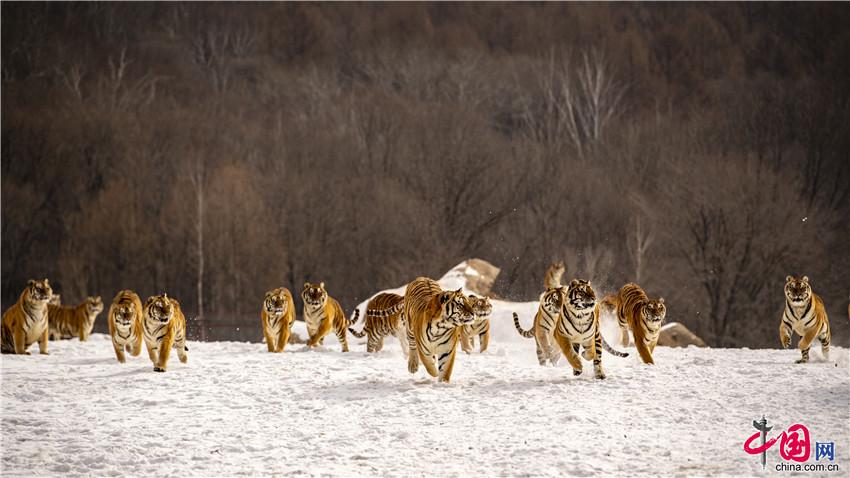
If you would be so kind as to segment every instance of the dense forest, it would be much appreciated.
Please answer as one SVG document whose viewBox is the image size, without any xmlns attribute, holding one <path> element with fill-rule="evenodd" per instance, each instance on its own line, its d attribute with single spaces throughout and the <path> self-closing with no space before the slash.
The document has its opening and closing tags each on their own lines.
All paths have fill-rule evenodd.
<svg viewBox="0 0 850 478">
<path fill-rule="evenodd" d="M 190 338 L 260 340 L 259 310 L 264 291 L 283 285 L 298 295 L 305 280 L 322 281 L 347 310 L 379 289 L 398 286 L 420 275 L 436 277 L 466 258 L 480 257 L 503 269 L 494 292 L 511 300 L 536 300 L 547 264 L 559 258 L 567 263 L 567 277 L 591 278 L 599 294 L 611 292 L 630 279 L 668 302 L 668 319 L 683 322 L 713 346 L 777 347 L 784 283 L 787 274 L 808 275 L 828 307 L 836 345 L 850 345 L 847 307 L 850 277 L 850 10 L 847 4 L 738 3 L 496 4 L 431 3 L 2 3 L 2 305 L 8 308 L 29 278 L 48 277 L 65 303 L 77 303 L 87 295 L 102 295 L 107 305 L 118 289 L 133 288 L 143 296 L 164 291 L 179 299 L 190 318 Z M 95 330 L 107 329 L 102 315 Z"/>
</svg>

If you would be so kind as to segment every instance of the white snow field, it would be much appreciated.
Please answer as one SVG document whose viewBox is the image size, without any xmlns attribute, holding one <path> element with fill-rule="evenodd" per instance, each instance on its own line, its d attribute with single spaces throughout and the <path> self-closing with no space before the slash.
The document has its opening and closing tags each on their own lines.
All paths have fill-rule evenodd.
<svg viewBox="0 0 850 478">
<path fill-rule="evenodd" d="M 756 431 L 751 422 L 765 414 L 775 437 L 794 422 L 808 426 L 812 442 L 834 442 L 838 472 L 804 473 L 808 476 L 846 476 L 850 466 L 850 378 L 847 349 L 833 348 L 830 362 L 822 361 L 818 347 L 813 348 L 812 363 L 797 366 L 798 350 L 656 348 L 656 366 L 641 365 L 630 347 L 628 359 L 604 355 L 607 380 L 594 380 L 589 362 L 582 376 L 574 377 L 563 359 L 557 368 L 538 366 L 532 340 L 517 336 L 509 313 L 515 307 L 529 328 L 535 304 L 494 303 L 494 335 L 487 353 L 467 355 L 459 351 L 450 385 L 437 383 L 423 371 L 410 375 L 397 340 L 389 337 L 382 353 L 366 355 L 365 340 L 351 339 L 353 352 L 343 354 L 331 335 L 322 349 L 306 350 L 304 345 L 290 345 L 283 354 L 269 354 L 262 343 L 189 342 L 189 363 L 181 364 L 173 353 L 167 374 L 154 373 L 145 353 L 122 364 L 116 362 L 108 336 L 96 334 L 87 343 L 74 340 L 50 343 L 50 355 L 12 356 L 2 355 L 2 476 L 478 476 L 685 476 L 774 474 L 780 459 L 777 445 L 768 451 L 766 473 L 757 457 L 743 453 L 743 442 Z M 295 329 L 304 338 L 303 321 Z"/>
</svg>

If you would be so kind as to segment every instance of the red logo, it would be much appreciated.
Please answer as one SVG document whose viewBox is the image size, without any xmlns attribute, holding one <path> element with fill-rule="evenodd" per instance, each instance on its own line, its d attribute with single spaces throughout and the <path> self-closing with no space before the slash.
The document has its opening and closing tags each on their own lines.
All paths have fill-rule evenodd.
<svg viewBox="0 0 850 478">
<path fill-rule="evenodd" d="M 759 429 L 760 431 L 755 433 L 745 441 L 743 448 L 745 452 L 752 455 L 763 454 L 775 444 L 777 440 L 781 441 L 779 451 L 782 458 L 787 461 L 805 462 L 809 459 L 811 451 L 809 431 L 807 427 L 801 424 L 792 425 L 778 437 L 774 437 L 769 440 L 762 439 L 762 445 L 751 446 L 754 441 L 761 437 L 766 436 L 766 430 Z"/>
</svg>

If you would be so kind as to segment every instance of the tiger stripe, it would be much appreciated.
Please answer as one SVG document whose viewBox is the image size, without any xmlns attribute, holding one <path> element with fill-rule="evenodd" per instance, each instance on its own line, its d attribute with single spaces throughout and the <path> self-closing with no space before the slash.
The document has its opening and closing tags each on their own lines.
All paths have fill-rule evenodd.
<svg viewBox="0 0 850 478">
<path fill-rule="evenodd" d="M 809 359 L 809 350 L 811 342 L 816 338 L 821 342 L 823 358 L 829 361 L 829 353 L 831 333 L 828 317 L 823 301 L 812 289 L 807 276 L 798 279 L 790 275 L 786 277 L 785 292 L 786 301 L 779 329 L 781 345 L 785 348 L 789 348 L 793 331 L 801 337 L 798 346 L 801 351 L 801 358 L 795 363 L 806 363 Z"/>
<path fill-rule="evenodd" d="M 154 372 L 165 372 L 172 347 L 176 348 L 179 359 L 182 363 L 186 363 L 188 359 L 186 341 L 186 321 L 178 301 L 164 294 L 157 296 L 152 296 L 145 301 L 144 310 L 143 334 L 150 358 L 154 365 Z"/>
</svg>

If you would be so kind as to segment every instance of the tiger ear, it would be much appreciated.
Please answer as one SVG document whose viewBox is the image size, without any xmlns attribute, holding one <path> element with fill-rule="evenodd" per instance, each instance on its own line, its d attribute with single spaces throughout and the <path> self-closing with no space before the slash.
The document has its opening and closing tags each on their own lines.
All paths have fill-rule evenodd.
<svg viewBox="0 0 850 478">
<path fill-rule="evenodd" d="M 586 282 L 587 286 L 591 286 L 591 281 L 589 280 Z"/>
<path fill-rule="evenodd" d="M 35 284 L 36 281 L 32 279 L 30 279 L 27 284 L 27 286 L 31 286 Z"/>
<path fill-rule="evenodd" d="M 439 300 L 441 304 L 444 304 L 449 301 L 451 293 L 452 292 L 444 292 L 440 294 Z"/>
<path fill-rule="evenodd" d="M 305 290 L 309 288 L 309 282 L 305 282 L 303 288 Z"/>
<path fill-rule="evenodd" d="M 47 278 L 46 278 L 42 281 L 46 284 L 44 285 L 49 285 L 49 282 Z"/>
<path fill-rule="evenodd" d="M 467 297 L 469 297 L 469 299 L 477 299 L 477 297 L 473 294 L 471 294 Z"/>
<path fill-rule="evenodd" d="M 326 288 L 325 287 L 325 286 L 324 282 L 320 282 L 319 288 L 322 289 Z"/>
<path fill-rule="evenodd" d="M 664 304 L 664 298 L 662 297 L 659 298 L 659 303 Z"/>
<path fill-rule="evenodd" d="M 786 283 L 787 283 L 791 282 L 792 278 L 792 277 L 793 276 L 790 275 L 786 276 Z"/>
<path fill-rule="evenodd" d="M 809 278 L 807 276 L 803 276 L 802 280 L 804 283 L 808 283 L 809 282 Z"/>
</svg>

